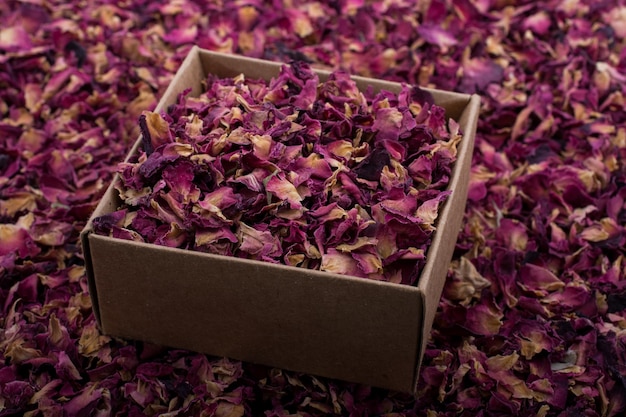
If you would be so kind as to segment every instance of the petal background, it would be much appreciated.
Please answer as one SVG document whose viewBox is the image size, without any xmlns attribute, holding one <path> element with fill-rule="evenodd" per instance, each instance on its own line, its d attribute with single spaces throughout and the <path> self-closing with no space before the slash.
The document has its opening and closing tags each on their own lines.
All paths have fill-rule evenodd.
<svg viewBox="0 0 626 417">
<path fill-rule="evenodd" d="M 0 414 L 6 415 L 50 416 L 63 415 L 154 415 L 281 416 L 285 415 L 570 416 L 619 416 L 626 410 L 626 161 L 626 32 L 626 6 L 622 0 L 550 0 L 542 2 L 485 0 L 197 1 L 143 1 L 36 2 L 11 0 L 0 3 L 0 353 Z M 98 334 L 91 309 L 77 236 L 139 131 L 138 116 L 154 107 L 192 44 L 210 49 L 281 61 L 300 59 L 326 69 L 343 68 L 356 74 L 481 95 L 483 99 L 468 206 L 420 377 L 418 397 L 141 343 L 129 343 Z"/>
</svg>

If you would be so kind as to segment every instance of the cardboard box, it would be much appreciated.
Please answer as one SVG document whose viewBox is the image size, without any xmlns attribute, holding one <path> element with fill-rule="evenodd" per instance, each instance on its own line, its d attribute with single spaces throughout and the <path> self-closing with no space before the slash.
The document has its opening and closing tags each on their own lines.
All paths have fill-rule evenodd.
<svg viewBox="0 0 626 417">
<path fill-rule="evenodd" d="M 430 90 L 437 104 L 446 108 L 447 116 L 459 121 L 464 133 L 450 183 L 452 193 L 440 213 L 437 229 L 427 256 L 427 262 L 416 287 L 315 271 L 121 240 L 92 233 L 92 219 L 117 209 L 121 202 L 113 184 L 109 187 L 81 236 L 86 263 L 94 312 L 103 333 L 124 338 L 135 339 L 302 372 L 407 392 L 415 390 L 419 367 L 445 280 L 464 212 L 475 130 L 479 111 L 480 97 L 434 90 Z M 206 51 L 196 47 L 191 50 L 157 107 L 158 112 L 165 111 L 184 89 L 191 88 L 194 95 L 201 94 L 201 83 L 209 72 L 228 78 L 244 72 L 247 77 L 268 79 L 278 73 L 281 64 Z M 400 84 L 354 77 L 360 87 L 399 91 Z M 139 148 L 139 139 L 128 157 Z M 318 71 L 323 81 L 328 72 Z"/>
</svg>

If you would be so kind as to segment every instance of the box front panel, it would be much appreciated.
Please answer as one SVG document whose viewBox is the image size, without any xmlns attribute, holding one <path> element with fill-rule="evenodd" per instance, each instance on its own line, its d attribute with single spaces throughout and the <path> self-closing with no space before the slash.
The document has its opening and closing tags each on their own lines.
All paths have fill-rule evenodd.
<svg viewBox="0 0 626 417">
<path fill-rule="evenodd" d="M 414 376 L 421 318 L 421 299 L 419 290 L 414 288 L 285 267 L 117 240 L 91 234 L 90 241 L 103 331 L 108 334 L 135 339 L 263 364 L 404 391 L 410 390 Z"/>
</svg>

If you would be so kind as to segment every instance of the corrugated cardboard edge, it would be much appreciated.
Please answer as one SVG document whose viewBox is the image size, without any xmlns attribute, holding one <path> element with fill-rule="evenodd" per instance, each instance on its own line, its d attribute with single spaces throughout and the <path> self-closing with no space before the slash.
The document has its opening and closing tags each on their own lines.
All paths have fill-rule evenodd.
<svg viewBox="0 0 626 417">
<path fill-rule="evenodd" d="M 466 120 L 467 124 L 459 151 L 465 157 L 461 160 L 457 160 L 450 186 L 454 191 L 449 203 L 444 205 L 439 222 L 448 221 L 453 217 L 454 201 L 464 204 L 466 199 L 468 178 L 461 178 L 464 172 L 469 172 L 473 146 L 473 138 L 477 121 L 480 99 L 476 96 L 429 89 L 424 89 L 432 94 L 439 105 L 445 106 L 447 116 L 459 121 Z M 201 83 L 190 84 L 188 79 L 180 74 L 193 74 L 191 78 L 197 81 L 205 78 L 205 74 L 213 71 L 215 65 L 219 66 L 220 60 L 229 61 L 242 60 L 263 72 L 282 64 L 273 62 L 207 51 L 194 46 L 190 51 L 159 103 L 155 111 L 164 112 L 168 103 L 174 102 L 177 95 L 185 89 L 191 87 L 194 95 L 200 94 Z M 413 365 L 415 370 L 412 387 L 406 389 L 414 392 L 422 356 L 427 344 L 432 322 L 445 281 L 446 273 L 454 247 L 443 252 L 437 251 L 429 252 L 426 265 L 417 288 L 422 293 L 423 301 L 422 321 L 417 323 L 422 327 L 422 338 L 421 345 L 417 346 L 416 359 Z M 105 332 L 100 319 L 98 298 L 89 245 L 89 235 L 92 231 L 92 222 L 94 218 L 108 212 L 114 211 L 121 204 L 114 185 L 120 180 L 117 174 L 101 200 L 81 235 L 90 291 L 93 304 L 94 315 L 100 328 Z M 372 85 L 374 90 L 385 89 L 398 91 L 400 84 L 354 76 L 355 81 L 362 88 L 366 85 Z M 443 239 L 442 233 L 436 233 L 431 248 L 439 248 Z M 136 152 L 142 142 L 140 136 L 128 154 L 126 160 Z M 323 81 L 330 72 L 316 70 Z M 457 231 L 463 218 L 458 215 L 454 226 Z M 467 104 L 461 106 L 462 98 L 467 97 Z M 212 56 L 211 64 L 207 65 L 207 56 Z M 435 263 L 435 258 L 447 261 Z"/>
<path fill-rule="evenodd" d="M 461 227 L 463 216 L 454 216 L 453 211 L 460 211 L 464 212 L 468 193 L 469 181 L 469 175 L 472 159 L 475 137 L 475 133 L 479 116 L 481 99 L 478 95 L 472 95 L 466 108 L 458 122 L 466 125 L 466 130 L 463 134 L 463 138 L 458 149 L 458 155 L 463 156 L 455 162 L 455 169 L 449 185 L 453 192 L 449 199 L 445 204 L 438 219 L 438 223 L 449 223 L 448 227 L 458 231 Z M 416 378 L 419 374 L 419 370 L 428 341 L 434 319 L 446 279 L 450 261 L 454 251 L 455 245 L 445 245 L 443 240 L 454 237 L 455 243 L 458 237 L 458 233 L 446 236 L 440 233 L 435 233 L 430 249 L 427 254 L 427 259 L 434 262 L 427 262 L 417 285 L 424 297 L 424 305 L 421 349 L 417 356 L 418 360 L 416 372 Z M 443 279 L 435 279 L 443 276 Z"/>
</svg>

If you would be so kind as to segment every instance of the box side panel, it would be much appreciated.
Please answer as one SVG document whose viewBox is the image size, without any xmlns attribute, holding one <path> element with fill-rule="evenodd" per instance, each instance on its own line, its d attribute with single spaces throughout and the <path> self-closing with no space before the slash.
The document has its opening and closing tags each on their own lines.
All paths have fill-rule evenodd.
<svg viewBox="0 0 626 417">
<path fill-rule="evenodd" d="M 243 73 L 249 78 L 258 79 L 264 79 L 268 80 L 279 74 L 280 66 L 283 64 L 269 61 L 210 51 L 203 49 L 199 49 L 199 56 L 203 66 L 205 74 L 214 74 L 220 77 L 234 77 Z"/>
<path fill-rule="evenodd" d="M 427 343 L 441 295 L 462 222 L 467 198 L 469 179 L 476 129 L 480 107 L 480 97 L 473 95 L 466 107 L 459 121 L 463 133 L 463 137 L 458 150 L 457 158 L 449 187 L 453 192 L 441 211 L 436 232 L 430 249 L 426 256 L 428 260 L 417 287 L 424 293 L 424 320 L 421 351 L 418 357 L 420 362 Z"/>
<path fill-rule="evenodd" d="M 84 234 L 91 232 L 93 227 L 93 219 L 102 215 L 110 213 L 116 210 L 122 203 L 119 197 L 119 192 L 115 189 L 114 184 L 118 179 L 118 175 L 115 175 L 113 180 L 106 190 L 91 216 L 82 232 Z"/>
<path fill-rule="evenodd" d="M 204 70 L 202 62 L 200 58 L 200 48 L 194 46 L 190 51 L 188 55 L 183 62 L 171 82 L 155 109 L 155 112 L 167 112 L 167 107 L 176 102 L 179 94 L 187 89 L 191 89 L 190 96 L 198 96 L 202 92 L 203 86 L 203 82 L 207 74 Z"/>
<path fill-rule="evenodd" d="M 85 270 L 87 276 L 88 288 L 91 300 L 94 317 L 98 326 L 101 325 L 99 305 L 94 278 L 91 254 L 88 237 L 90 233 L 86 228 L 80 233 L 80 243 L 81 245 L 85 263 Z"/>
<path fill-rule="evenodd" d="M 90 239 L 103 331 L 108 334 L 223 356 L 407 392 L 411 390 L 416 364 L 415 353 L 421 343 L 417 322 L 421 322 L 421 292 L 415 288 L 340 276 L 315 271 L 297 270 L 282 266 L 122 241 L 92 234 Z"/>
<path fill-rule="evenodd" d="M 212 73 L 222 77 L 234 77 L 244 72 L 248 78 L 260 78 L 268 80 L 278 74 L 282 64 L 268 61 L 209 51 L 200 48 L 199 55 L 206 74 Z M 457 121 L 460 117 L 469 100 L 470 95 L 423 88 L 432 94 L 436 104 L 446 109 L 446 115 Z M 383 90 L 394 92 L 399 92 L 401 87 L 400 83 L 356 76 L 352 76 L 361 90 L 366 90 L 369 86 L 376 92 Z M 325 81 L 330 74 L 328 70 L 314 70 L 319 76 L 321 81 Z"/>
<path fill-rule="evenodd" d="M 193 46 L 183 61 L 177 72 L 154 110 L 157 113 L 165 113 L 170 105 L 176 103 L 179 94 L 187 89 L 191 89 L 190 96 L 198 96 L 201 92 L 203 88 L 202 82 L 206 77 L 199 55 L 200 48 Z M 142 139 L 140 135 L 127 155 L 124 161 L 128 161 L 139 149 L 141 145 Z"/>
<path fill-rule="evenodd" d="M 470 98 L 470 96 L 466 94 L 423 88 L 421 89 L 428 92 L 433 96 L 435 104 L 445 109 L 447 117 L 458 121 Z M 361 90 L 365 90 L 371 86 L 375 92 L 382 90 L 394 92 L 399 92 L 401 88 L 401 84 L 399 83 L 367 78 L 356 76 L 352 76 Z"/>
</svg>

